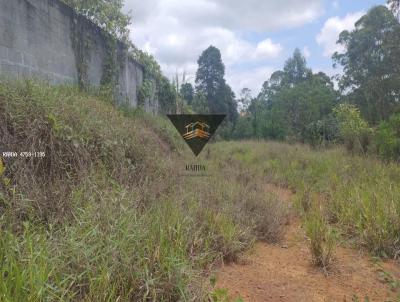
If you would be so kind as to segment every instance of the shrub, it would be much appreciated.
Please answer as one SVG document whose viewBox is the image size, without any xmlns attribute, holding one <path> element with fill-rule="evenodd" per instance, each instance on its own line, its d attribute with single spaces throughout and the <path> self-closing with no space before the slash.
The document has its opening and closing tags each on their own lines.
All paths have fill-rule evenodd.
<svg viewBox="0 0 400 302">
<path fill-rule="evenodd" d="M 375 148 L 380 156 L 385 159 L 389 159 L 393 160 L 398 161 L 400 160 L 400 112 L 390 117 L 389 121 L 384 121 L 379 125 L 374 137 Z"/>
<path fill-rule="evenodd" d="M 305 134 L 304 140 L 308 143 L 313 146 L 324 145 L 335 142 L 339 138 L 338 135 L 339 130 L 338 129 L 339 125 L 337 120 L 333 115 L 329 115 L 324 118 L 308 125 L 306 129 Z"/>
<path fill-rule="evenodd" d="M 367 122 L 362 118 L 359 110 L 356 106 L 349 104 L 341 104 L 334 109 L 334 113 L 338 121 L 339 126 L 339 130 L 340 136 L 347 150 L 358 153 L 365 153 L 367 150 L 371 140 L 372 131 L 369 127 Z"/>
</svg>

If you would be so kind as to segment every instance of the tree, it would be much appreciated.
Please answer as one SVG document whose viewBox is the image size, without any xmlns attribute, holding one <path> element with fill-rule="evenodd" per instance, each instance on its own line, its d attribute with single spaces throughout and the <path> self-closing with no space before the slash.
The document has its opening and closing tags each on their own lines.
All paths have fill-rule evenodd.
<svg viewBox="0 0 400 302">
<path fill-rule="evenodd" d="M 363 115 L 371 124 L 375 125 L 381 121 L 386 119 L 399 107 L 400 95 L 400 25 L 391 11 L 384 6 L 378 6 L 373 8 L 357 22 L 354 30 L 350 32 L 344 31 L 340 34 L 338 42 L 346 48 L 345 53 L 335 53 L 333 57 L 335 64 L 339 64 L 343 66 L 344 74 L 340 79 L 339 84 L 342 92 L 346 94 L 348 100 L 359 107 Z"/>
<path fill-rule="evenodd" d="M 180 89 L 180 93 L 182 97 L 189 105 L 192 103 L 194 96 L 194 89 L 191 83 L 185 83 L 181 85 Z"/>
<path fill-rule="evenodd" d="M 129 14 L 125 14 L 122 12 L 123 4 L 123 0 L 61 0 L 74 9 L 78 13 L 93 21 L 95 24 L 104 29 L 114 37 L 129 43 L 129 26 L 131 23 L 131 18 Z"/>
<path fill-rule="evenodd" d="M 249 88 L 243 88 L 240 93 L 240 98 L 238 101 L 238 102 L 240 109 L 241 112 L 246 112 L 251 103 L 252 98 L 251 91 Z"/>
<path fill-rule="evenodd" d="M 285 63 L 284 68 L 284 78 L 278 80 L 283 80 L 283 84 L 291 86 L 298 84 L 307 79 L 311 71 L 307 68 L 306 64 L 306 60 L 304 56 L 303 56 L 298 48 L 296 48 L 292 57 L 288 59 Z M 278 74 L 278 76 L 280 75 L 282 74 Z"/>
<path fill-rule="evenodd" d="M 203 94 L 208 100 L 208 105 L 210 112 L 215 113 L 223 113 L 222 109 L 225 109 L 222 103 L 221 96 L 225 91 L 225 79 L 224 81 L 225 68 L 222 60 L 220 50 L 213 46 L 211 46 L 204 50 L 198 60 L 198 69 L 196 75 L 196 91 Z"/>
<path fill-rule="evenodd" d="M 388 121 L 383 121 L 378 127 L 375 136 L 375 141 L 376 149 L 379 155 L 385 159 L 390 159 L 395 160 L 399 162 L 400 160 L 400 113 L 391 116 Z"/>
<path fill-rule="evenodd" d="M 201 97 L 202 102 L 200 104 L 197 99 L 195 103 L 203 105 L 204 97 L 207 102 L 207 112 L 212 113 L 227 114 L 227 119 L 224 121 L 223 126 L 224 130 L 232 128 L 238 117 L 237 106 L 235 99 L 235 95 L 230 86 L 226 84 L 224 77 L 225 73 L 225 69 L 219 49 L 213 46 L 211 46 L 204 50 L 198 60 L 198 68 L 195 81 L 196 85 L 196 95 L 202 96 Z M 226 134 L 229 131 L 225 131 Z"/>
<path fill-rule="evenodd" d="M 371 130 L 368 125 L 368 124 L 362 117 L 359 110 L 356 106 L 349 104 L 341 104 L 334 109 L 334 113 L 338 122 L 340 135 L 347 149 L 350 151 L 362 152 L 365 153 L 370 142 L 370 138 Z"/>
<path fill-rule="evenodd" d="M 165 76 L 162 76 L 157 82 L 157 91 L 158 101 L 162 112 L 169 113 L 176 113 L 177 111 L 177 104 L 178 96 L 174 86 L 169 81 Z"/>
<path fill-rule="evenodd" d="M 307 62 L 298 49 L 293 52 L 293 56 L 286 61 L 283 71 L 277 71 L 272 74 L 269 80 L 264 83 L 261 91 L 256 101 L 252 102 L 249 111 L 253 119 L 253 128 L 256 137 L 279 139 L 289 138 L 302 141 L 310 140 L 310 136 L 313 141 L 322 141 L 324 137 L 333 137 L 324 130 L 328 127 L 329 122 L 325 117 L 329 115 L 337 102 L 338 95 L 330 78 L 325 74 L 321 72 L 314 74 L 307 66 Z M 317 131 L 323 137 L 316 137 Z"/>
</svg>

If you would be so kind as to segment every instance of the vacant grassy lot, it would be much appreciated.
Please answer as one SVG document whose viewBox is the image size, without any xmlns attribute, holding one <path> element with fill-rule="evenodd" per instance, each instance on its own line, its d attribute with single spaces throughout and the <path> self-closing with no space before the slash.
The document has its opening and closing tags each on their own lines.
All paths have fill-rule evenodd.
<svg viewBox="0 0 400 302">
<path fill-rule="evenodd" d="M 196 160 L 167 120 L 148 116 L 142 112 L 119 109 L 95 95 L 82 93 L 71 87 L 53 87 L 31 82 L 0 83 L 0 151 L 28 151 L 45 152 L 45 158 L 1 158 L 0 170 L 0 301 L 205 301 L 216 298 L 216 292 L 210 295 L 210 270 L 222 261 L 234 261 L 257 240 L 272 243 L 279 242 L 287 215 L 286 204 L 266 192 L 265 185 L 270 182 L 296 191 L 297 206 L 311 244 L 313 263 L 328 269 L 335 244 L 346 244 L 367 250 L 381 257 L 398 258 L 400 251 L 400 169 L 397 164 L 386 164 L 371 158 L 350 156 L 340 149 L 316 151 L 304 146 L 264 142 L 218 142 L 209 145 Z M 205 164 L 209 177 L 181 177 L 185 164 Z"/>
<path fill-rule="evenodd" d="M 256 174 L 267 182 L 271 182 L 291 189 L 296 192 L 299 209 L 303 214 L 308 235 L 328 244 L 334 237 L 359 248 L 367 249 L 372 255 L 384 257 L 396 258 L 400 257 L 400 166 L 395 163 L 384 163 L 369 157 L 350 156 L 340 148 L 325 150 L 313 150 L 306 146 L 282 144 L 273 142 L 221 142 L 213 146 L 211 155 L 217 161 L 224 161 L 228 165 L 233 165 Z M 314 259 L 320 262 L 324 259 Z"/>
<path fill-rule="evenodd" d="M 281 224 L 285 218 L 285 209 L 275 197 L 266 195 L 259 180 L 246 169 L 234 169 L 225 165 L 224 160 L 210 162 L 203 158 L 213 175 L 209 177 L 181 177 L 185 164 L 192 163 L 194 157 L 183 149 L 182 141 L 166 120 L 147 116 L 140 111 L 116 110 L 114 106 L 93 95 L 83 94 L 70 87 L 52 87 L 31 82 L 13 83 L 2 82 L 0 86 L 0 151 L 28 151 L 45 152 L 45 158 L 1 158 L 0 170 L 0 301 L 204 301 L 209 299 L 210 284 L 208 275 L 211 267 L 222 260 L 233 261 L 256 240 L 275 242 L 281 237 Z"/>
</svg>

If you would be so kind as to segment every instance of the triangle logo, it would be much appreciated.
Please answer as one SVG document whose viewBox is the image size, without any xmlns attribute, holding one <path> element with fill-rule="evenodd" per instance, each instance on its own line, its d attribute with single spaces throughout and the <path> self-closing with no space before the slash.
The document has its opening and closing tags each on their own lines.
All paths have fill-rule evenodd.
<svg viewBox="0 0 400 302">
<path fill-rule="evenodd" d="M 177 130 L 183 138 L 187 144 L 196 156 L 202 151 L 204 147 L 210 139 L 226 116 L 225 114 L 169 114 L 168 117 Z"/>
</svg>

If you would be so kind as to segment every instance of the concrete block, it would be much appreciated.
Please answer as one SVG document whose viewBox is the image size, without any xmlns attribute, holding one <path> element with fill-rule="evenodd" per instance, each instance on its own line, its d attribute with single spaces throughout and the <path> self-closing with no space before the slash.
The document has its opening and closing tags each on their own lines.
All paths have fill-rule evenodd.
<svg viewBox="0 0 400 302">
<path fill-rule="evenodd" d="M 8 52 L 8 60 L 11 62 L 18 64 L 23 64 L 22 54 L 23 53 L 19 51 L 14 49 L 10 49 Z"/>
</svg>

